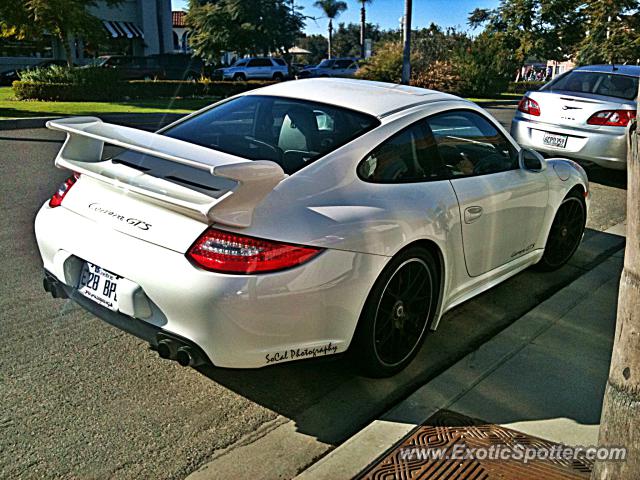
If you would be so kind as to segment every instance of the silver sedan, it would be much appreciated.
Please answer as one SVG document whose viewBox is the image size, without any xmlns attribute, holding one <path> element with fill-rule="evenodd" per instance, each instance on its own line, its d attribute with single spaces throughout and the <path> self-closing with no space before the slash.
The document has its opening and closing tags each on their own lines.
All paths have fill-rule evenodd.
<svg viewBox="0 0 640 480">
<path fill-rule="evenodd" d="M 519 144 L 549 155 L 566 157 L 608 168 L 626 170 L 627 134 L 631 119 L 636 115 L 640 66 L 627 65 L 623 66 L 599 65 L 579 67 L 556 78 L 538 91 L 528 92 L 521 100 L 511 126 L 511 134 Z"/>
</svg>

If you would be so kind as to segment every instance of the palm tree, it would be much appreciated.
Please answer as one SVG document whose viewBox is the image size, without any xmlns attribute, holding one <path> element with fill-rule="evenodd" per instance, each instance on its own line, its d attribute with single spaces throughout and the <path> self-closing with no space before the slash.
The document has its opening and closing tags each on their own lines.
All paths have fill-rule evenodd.
<svg viewBox="0 0 640 480">
<path fill-rule="evenodd" d="M 314 4 L 314 6 L 322 10 L 327 18 L 329 19 L 328 30 L 329 37 L 328 40 L 328 55 L 330 59 L 332 56 L 332 42 L 333 24 L 333 20 L 339 16 L 339 14 L 347 9 L 347 5 L 345 1 L 329 0 L 317 0 Z"/>
<path fill-rule="evenodd" d="M 366 4 L 370 4 L 374 0 L 359 0 L 361 4 L 361 17 L 360 34 L 361 54 L 361 58 L 365 58 L 365 47 L 366 25 Z"/>
</svg>

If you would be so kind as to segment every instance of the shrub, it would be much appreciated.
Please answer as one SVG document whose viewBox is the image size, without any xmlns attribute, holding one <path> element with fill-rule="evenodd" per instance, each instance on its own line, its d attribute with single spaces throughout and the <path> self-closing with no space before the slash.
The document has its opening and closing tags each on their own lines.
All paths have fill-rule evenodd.
<svg viewBox="0 0 640 480">
<path fill-rule="evenodd" d="M 180 81 L 145 81 L 85 83 L 41 82 L 20 80 L 13 83 L 14 96 L 19 100 L 72 101 L 119 101 L 133 99 L 147 99 L 167 97 L 184 97 L 203 96 L 226 97 L 271 84 L 272 82 L 261 82 L 255 81 L 245 82 L 211 81 L 202 82 Z"/>
<path fill-rule="evenodd" d="M 454 64 L 448 61 L 435 61 L 426 68 L 426 70 L 415 73 L 412 79 L 411 84 L 418 87 L 436 90 L 451 93 L 460 93 L 463 87 L 461 78 Z"/>
<path fill-rule="evenodd" d="M 402 44 L 399 42 L 387 42 L 380 46 L 380 47 L 372 57 L 362 63 L 356 74 L 357 78 L 387 82 L 398 83 L 401 81 L 402 66 Z"/>
<path fill-rule="evenodd" d="M 541 81 L 522 81 L 520 82 L 510 82 L 508 86 L 508 92 L 513 93 L 523 94 L 529 91 L 533 91 L 538 90 L 547 82 Z"/>
</svg>

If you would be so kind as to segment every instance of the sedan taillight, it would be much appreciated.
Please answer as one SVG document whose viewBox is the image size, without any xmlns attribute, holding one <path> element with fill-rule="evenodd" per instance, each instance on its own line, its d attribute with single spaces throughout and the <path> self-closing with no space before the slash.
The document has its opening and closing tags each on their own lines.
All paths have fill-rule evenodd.
<svg viewBox="0 0 640 480">
<path fill-rule="evenodd" d="M 71 188 L 79 178 L 80 174 L 74 172 L 74 174 L 65 180 L 58 188 L 58 189 L 51 198 L 49 202 L 49 207 L 56 207 L 60 206 L 64 198 Z"/>
<path fill-rule="evenodd" d="M 525 113 L 536 116 L 540 116 L 541 113 L 539 105 L 536 101 L 526 96 L 523 96 L 518 105 L 517 109 L 522 112 Z"/>
<path fill-rule="evenodd" d="M 323 249 L 314 247 L 295 245 L 239 235 L 214 229 L 207 229 L 187 252 L 187 257 L 198 266 L 207 270 L 224 273 L 239 274 L 265 273 L 278 271 L 300 265 L 308 261 L 320 253 Z"/>
<path fill-rule="evenodd" d="M 594 113 L 587 121 L 589 125 L 612 126 L 617 126 L 626 127 L 631 120 L 636 116 L 636 110 L 605 110 Z"/>
</svg>

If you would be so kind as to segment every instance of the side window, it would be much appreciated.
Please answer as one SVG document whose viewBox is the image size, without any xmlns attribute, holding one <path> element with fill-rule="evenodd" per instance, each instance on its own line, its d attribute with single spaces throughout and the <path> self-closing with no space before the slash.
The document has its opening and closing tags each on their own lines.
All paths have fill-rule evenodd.
<svg viewBox="0 0 640 480">
<path fill-rule="evenodd" d="M 358 166 L 358 174 L 364 180 L 377 183 L 404 183 L 446 179 L 447 177 L 439 158 L 434 140 L 423 121 L 420 121 L 404 129 L 381 144 L 364 159 Z"/>
<path fill-rule="evenodd" d="M 277 65 L 282 66 L 286 66 L 286 62 L 282 59 L 278 58 L 271 59 L 274 60 Z"/>
<path fill-rule="evenodd" d="M 248 61 L 247 67 L 250 68 L 255 67 L 259 67 L 260 65 L 260 63 L 258 59 L 251 59 L 253 60 Z"/>
<path fill-rule="evenodd" d="M 337 60 L 333 68 L 340 69 L 348 68 L 353 62 L 352 60 L 348 59 L 346 60 Z"/>
<path fill-rule="evenodd" d="M 428 118 L 428 124 L 433 134 L 442 162 L 449 171 L 452 178 L 477 175 L 490 174 L 518 168 L 517 151 L 502 133 L 490 122 L 481 115 L 472 111 L 458 110 L 438 114 Z"/>
</svg>

